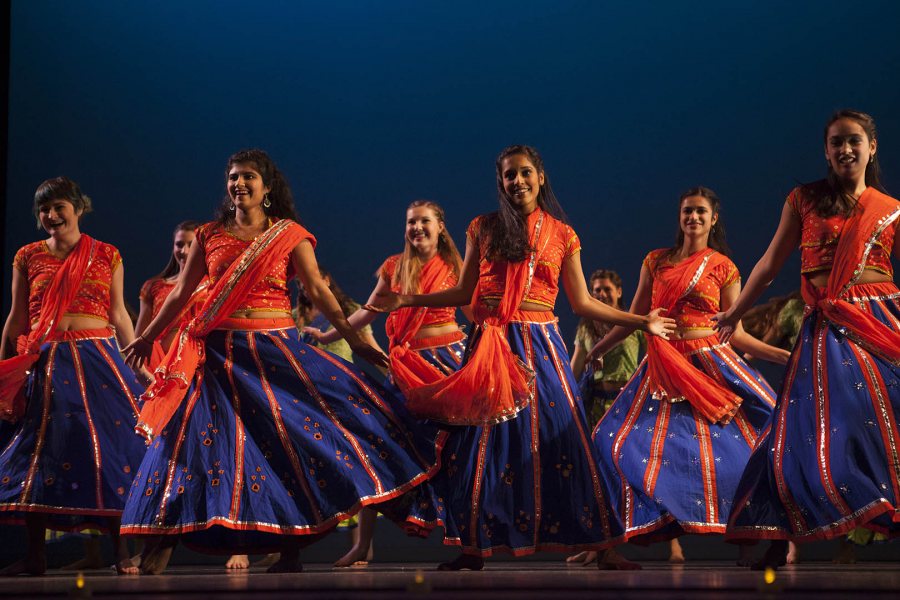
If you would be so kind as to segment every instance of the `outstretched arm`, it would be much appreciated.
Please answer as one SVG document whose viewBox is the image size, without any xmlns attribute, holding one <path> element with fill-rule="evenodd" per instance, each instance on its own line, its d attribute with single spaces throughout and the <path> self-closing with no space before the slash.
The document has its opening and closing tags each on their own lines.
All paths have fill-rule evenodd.
<svg viewBox="0 0 900 600">
<path fill-rule="evenodd" d="M 308 294 L 310 299 L 323 315 L 331 322 L 335 329 L 349 344 L 353 352 L 376 366 L 387 367 L 388 359 L 384 353 L 363 342 L 347 320 L 338 302 L 332 293 L 327 283 L 321 276 L 313 248 L 309 240 L 303 240 L 292 250 L 292 263 L 297 274 Z"/>
<path fill-rule="evenodd" d="M 631 304 L 630 312 L 640 314 L 649 312 L 652 300 L 652 276 L 647 266 L 643 264 L 640 275 L 639 283 Z M 594 345 L 588 356 L 589 361 L 600 358 L 625 339 L 634 331 L 635 327 L 616 326 Z"/>
<path fill-rule="evenodd" d="M 751 273 L 743 290 L 730 308 L 713 319 L 717 321 L 715 328 L 719 330 L 720 339 L 724 342 L 729 341 L 736 329 L 741 317 L 756 301 L 774 279 L 791 253 L 799 244 L 801 232 L 801 222 L 800 217 L 787 201 L 785 202 L 778 227 L 768 248 Z"/>
<path fill-rule="evenodd" d="M 740 321 L 738 320 L 730 343 L 741 352 L 771 362 L 779 364 L 787 364 L 790 355 L 789 351 L 775 347 L 756 338 L 744 330 Z M 739 281 L 721 290 L 720 299 L 721 308 L 727 312 L 737 299 L 740 293 L 740 283 Z"/>
<path fill-rule="evenodd" d="M 471 303 L 479 275 L 480 252 L 476 243 L 467 237 L 465 256 L 457 285 L 444 291 L 427 294 L 403 295 L 393 293 L 388 289 L 374 300 L 370 300 L 363 308 L 377 312 L 390 312 L 406 306 L 436 307 L 461 306 Z"/>
<path fill-rule="evenodd" d="M 142 367 L 151 355 L 153 342 L 183 310 L 206 273 L 205 252 L 201 244 L 195 243 L 191 245 L 185 265 L 173 290 L 166 299 L 157 315 L 130 344 L 123 348 L 128 364 L 134 368 Z"/>
<path fill-rule="evenodd" d="M 646 315 L 638 315 L 618 310 L 603 303 L 590 296 L 588 292 L 581 263 L 580 251 L 565 258 L 562 267 L 563 286 L 574 312 L 580 316 L 591 320 L 602 321 L 629 328 L 623 339 L 635 328 L 668 339 L 668 335 L 674 331 L 675 323 L 673 319 L 659 316 L 658 310 Z"/>
<path fill-rule="evenodd" d="M 378 313 L 364 308 L 360 308 L 350 315 L 347 320 L 351 328 L 358 331 L 370 324 L 378 317 Z M 318 343 L 325 344 L 332 343 L 342 337 L 336 328 L 324 333 L 320 332 L 314 328 L 305 327 L 304 332 L 313 336 Z M 390 284 L 385 280 L 383 276 L 379 275 L 376 285 L 369 297 L 367 304 L 370 304 L 376 301 L 378 297 L 390 291 Z M 367 336 L 371 339 L 364 340 L 371 345 L 380 349 L 377 343 L 372 336 Z"/>
</svg>

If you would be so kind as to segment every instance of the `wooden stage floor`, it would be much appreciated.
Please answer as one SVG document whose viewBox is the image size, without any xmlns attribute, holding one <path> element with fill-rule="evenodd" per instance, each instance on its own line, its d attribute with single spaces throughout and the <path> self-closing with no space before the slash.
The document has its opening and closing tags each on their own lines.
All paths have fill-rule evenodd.
<svg viewBox="0 0 900 600">
<path fill-rule="evenodd" d="M 2 598 L 67 597 L 122 598 L 236 598 L 251 597 L 258 600 L 304 596 L 317 598 L 462 598 L 469 599 L 576 598 L 729 598 L 778 598 L 801 597 L 814 598 L 900 597 L 900 569 L 896 563 L 865 562 L 850 566 L 836 566 L 829 563 L 810 563 L 787 567 L 777 571 L 774 583 L 766 584 L 762 573 L 749 571 L 724 562 L 692 562 L 682 566 L 673 566 L 663 562 L 647 562 L 641 572 L 601 572 L 592 567 L 568 567 L 556 562 L 489 562 L 483 572 L 442 573 L 434 571 L 434 563 L 376 563 L 365 569 L 334 570 L 326 564 L 307 564 L 304 574 L 270 575 L 256 569 L 248 573 L 226 573 L 222 567 L 205 565 L 172 567 L 164 575 L 118 577 L 110 570 L 84 572 L 84 588 L 77 590 L 75 573 L 52 570 L 44 577 L 18 577 L 0 581 Z"/>
</svg>

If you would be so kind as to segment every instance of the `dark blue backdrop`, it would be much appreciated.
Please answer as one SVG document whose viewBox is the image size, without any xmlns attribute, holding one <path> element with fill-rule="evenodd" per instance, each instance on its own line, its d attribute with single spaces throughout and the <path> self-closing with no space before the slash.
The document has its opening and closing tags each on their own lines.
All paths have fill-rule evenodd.
<svg viewBox="0 0 900 600">
<path fill-rule="evenodd" d="M 121 248 L 126 264 L 126 293 L 134 305 L 141 282 L 161 269 L 168 259 L 172 226 L 183 218 L 208 219 L 223 193 L 223 161 L 236 149 L 256 145 L 269 151 L 292 181 L 303 221 L 319 237 L 319 259 L 355 298 L 366 298 L 381 259 L 401 248 L 405 205 L 416 197 L 436 200 L 447 208 L 451 233 L 461 245 L 469 219 L 496 206 L 493 157 L 507 143 L 530 143 L 541 150 L 555 188 L 583 242 L 585 271 L 601 266 L 619 269 L 631 295 L 642 258 L 649 249 L 670 244 L 676 227 L 676 200 L 683 188 L 702 183 L 720 192 L 736 261 L 746 275 L 767 244 L 786 193 L 796 183 L 823 175 L 822 123 L 834 109 L 850 105 L 873 113 L 881 127 L 880 155 L 891 191 L 898 171 L 900 46 L 896 41 L 900 10 L 895 2 L 468 2 L 390 2 L 78 1 L 17 0 L 12 4 L 8 200 L 3 249 L 7 269 L 16 248 L 39 237 L 30 213 L 33 189 L 44 178 L 64 173 L 80 182 L 96 204 L 82 229 Z M 773 287 L 781 293 L 797 286 L 796 256 Z M 576 321 L 563 300 L 557 308 L 569 338 Z M 2 304 L 9 307 L 8 274 Z"/>
</svg>

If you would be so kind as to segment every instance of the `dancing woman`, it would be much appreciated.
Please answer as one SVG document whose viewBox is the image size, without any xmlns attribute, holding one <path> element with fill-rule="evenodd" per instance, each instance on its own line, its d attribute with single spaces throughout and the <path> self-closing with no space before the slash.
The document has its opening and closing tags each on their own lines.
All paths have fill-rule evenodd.
<svg viewBox="0 0 900 600">
<path fill-rule="evenodd" d="M 193 221 L 184 221 L 175 227 L 172 253 L 166 266 L 161 273 L 145 282 L 140 291 L 140 309 L 135 328 L 135 334 L 139 336 L 143 334 L 146 327 L 159 312 L 165 300 L 174 288 L 179 275 L 185 264 L 189 250 L 195 238 L 195 231 L 199 224 Z M 177 319 L 174 324 L 160 334 L 159 339 L 153 340 L 153 353 L 148 363 L 152 372 L 161 362 L 172 343 L 177 329 Z"/>
<path fill-rule="evenodd" d="M 496 162 L 499 211 L 476 218 L 468 227 L 466 251 L 459 283 L 449 290 L 425 295 L 387 292 L 376 303 L 383 311 L 413 306 L 456 306 L 471 303 L 476 323 L 462 368 L 454 374 L 412 390 L 407 399 L 413 413 L 455 425 L 443 453 L 444 463 L 434 485 L 438 516 L 445 529 L 445 543 L 462 546 L 463 554 L 441 569 L 482 569 L 484 557 L 500 551 L 518 556 L 546 550 L 601 549 L 621 540 L 624 532 L 610 504 L 581 405 L 576 398 L 576 385 L 552 310 L 561 278 L 572 308 L 583 317 L 642 328 L 653 334 L 665 336 L 675 323 L 654 313 L 643 317 L 617 311 L 588 295 L 579 256 L 580 243 L 572 228 L 566 225 L 538 152 L 529 146 L 511 146 L 502 151 Z M 632 563 L 600 561 L 602 567 L 627 568 Z"/>
<path fill-rule="evenodd" d="M 676 332 L 668 341 L 649 339 L 646 359 L 595 429 L 593 440 L 604 464 L 615 466 L 611 483 L 613 502 L 630 539 L 641 542 L 672 539 L 683 534 L 724 534 L 736 485 L 758 437 L 774 406 L 774 393 L 766 381 L 715 335 L 711 318 L 723 308 L 730 307 L 741 290 L 738 270 L 728 255 L 718 196 L 708 188 L 698 187 L 685 192 L 679 200 L 679 233 L 675 246 L 651 251 L 644 260 L 631 312 L 662 309 L 677 322 Z M 763 343 L 744 332 L 739 323 L 731 342 L 738 350 L 784 365 L 790 353 Z M 631 332 L 629 327 L 615 327 L 592 349 L 592 356 L 601 356 Z"/>
<path fill-rule="evenodd" d="M 287 282 L 296 273 L 313 301 L 343 335 L 356 354 L 377 364 L 387 363 L 384 354 L 360 342 L 320 275 L 314 252 L 315 238 L 297 223 L 289 186 L 268 155 L 258 149 L 233 154 L 226 166 L 226 196 L 217 221 L 200 226 L 180 279 L 155 319 L 125 353 L 138 364 L 150 358 L 151 340 L 178 314 L 201 279 L 208 274 L 211 287 L 195 318 L 183 325 L 146 395 L 139 428 L 152 443 L 135 477 L 123 519 L 123 533 L 159 537 L 144 555 L 143 573 L 161 572 L 179 535 L 188 545 L 214 553 L 236 554 L 281 551 L 280 559 L 269 571 L 300 571 L 299 550 L 363 507 L 395 498 L 428 478 L 437 468 L 439 444 L 413 435 L 403 406 L 349 363 L 303 343 L 291 317 Z"/>
<path fill-rule="evenodd" d="M 880 191 L 876 127 L 871 115 L 852 110 L 841 110 L 831 117 L 825 126 L 824 151 L 828 167 L 827 179 L 795 188 L 784 203 L 778 228 L 770 245 L 753 270 L 741 295 L 719 318 L 720 336 L 727 341 L 741 316 L 754 304 L 798 244 L 801 249 L 801 291 L 807 306 L 799 338 L 791 356 L 784 385 L 776 405 L 773 420 L 750 459 L 737 490 L 726 537 L 733 540 L 775 540 L 757 567 L 784 565 L 788 539 L 798 542 L 836 538 L 860 525 L 893 538 L 900 532 L 900 466 L 897 412 L 900 408 L 900 293 L 894 283 L 890 255 L 896 254 L 900 203 Z"/>
<path fill-rule="evenodd" d="M 136 399 L 143 389 L 122 359 L 119 348 L 133 342 L 134 332 L 123 302 L 123 268 L 118 249 L 80 232 L 80 219 L 91 210 L 91 202 L 75 182 L 63 176 L 45 181 L 37 188 L 34 199 L 34 216 L 50 238 L 21 247 L 15 255 L 12 279 L 12 306 L 4 327 L 0 355 L 0 417 L 16 422 L 15 431 L 0 455 L 0 522 L 25 523 L 27 534 L 26 558 L 3 569 L 2 575 L 41 574 L 46 570 L 45 529 L 76 530 L 92 527 L 109 532 L 113 539 L 119 573 L 137 572 L 128 559 L 127 547 L 119 536 L 119 520 L 134 473 L 144 454 L 144 445 L 133 433 L 138 411 Z"/>
</svg>

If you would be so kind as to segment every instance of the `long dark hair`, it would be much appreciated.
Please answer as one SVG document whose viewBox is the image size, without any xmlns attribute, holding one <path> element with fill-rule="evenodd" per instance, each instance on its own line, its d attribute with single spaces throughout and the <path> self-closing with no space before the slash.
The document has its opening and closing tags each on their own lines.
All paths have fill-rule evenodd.
<svg viewBox="0 0 900 600">
<path fill-rule="evenodd" d="M 525 218 L 515 207 L 504 190 L 501 168 L 503 160 L 514 155 L 524 155 L 544 178 L 544 183 L 540 187 L 537 202 L 541 209 L 560 221 L 569 222 L 553 191 L 541 157 L 537 150 L 527 145 L 513 145 L 504 148 L 498 156 L 495 163 L 498 193 L 499 210 L 486 216 L 483 225 L 488 241 L 487 256 L 488 260 L 502 259 L 511 262 L 521 262 L 533 250 L 529 244 Z"/>
<path fill-rule="evenodd" d="M 167 279 L 176 275 L 180 272 L 180 266 L 173 253 L 172 253 L 166 266 L 155 278 Z M 180 231 L 195 231 L 198 227 L 200 223 L 190 220 L 181 222 L 177 225 L 173 233 L 173 237 Z"/>
<path fill-rule="evenodd" d="M 391 283 L 398 286 L 402 294 L 420 293 L 419 279 L 423 265 L 411 243 L 406 238 L 403 252 L 399 261 Z M 462 260 L 456 246 L 445 225 L 445 214 L 443 208 L 435 202 L 427 200 L 415 200 L 408 206 L 407 210 L 420 207 L 425 207 L 431 210 L 444 228 L 439 235 L 437 252 L 445 262 L 451 266 L 454 273 L 457 277 L 460 275 Z"/>
<path fill-rule="evenodd" d="M 258 149 L 246 149 L 233 154 L 228 160 L 225 171 L 226 181 L 231 168 L 236 164 L 246 164 L 251 165 L 260 173 L 264 185 L 269 188 L 268 196 L 271 206 L 262 208 L 267 216 L 281 219 L 285 218 L 300 222 L 296 212 L 292 192 L 286 179 L 265 151 Z M 234 221 L 234 206 L 226 191 L 226 195 L 216 213 L 217 220 L 224 226 Z"/>
<path fill-rule="evenodd" d="M 708 239 L 708 246 L 726 256 L 730 256 L 731 251 L 726 242 L 726 234 L 721 212 L 721 200 L 713 190 L 704 186 L 697 186 L 686 191 L 679 197 L 679 225 L 675 245 L 666 253 L 665 258 L 670 258 L 679 252 L 684 242 L 684 233 L 680 224 L 681 219 L 680 214 L 681 206 L 685 199 L 692 196 L 699 196 L 705 198 L 709 204 L 713 215 L 717 215 L 718 219 L 711 227 Z"/>
<path fill-rule="evenodd" d="M 808 194 L 814 201 L 814 210 L 820 216 L 825 218 L 837 215 L 849 216 L 857 205 L 857 199 L 845 191 L 829 160 L 825 186 L 819 186 L 812 184 L 805 186 Z M 826 146 L 828 142 L 828 131 L 831 125 L 842 119 L 849 119 L 854 121 L 862 127 L 870 141 L 877 140 L 877 134 L 875 122 L 873 117 L 863 112 L 850 109 L 843 109 L 833 113 L 824 126 L 824 139 Z M 868 187 L 872 187 L 880 191 L 885 192 L 880 180 L 880 169 L 877 152 L 871 156 L 865 171 L 865 182 Z"/>
</svg>

